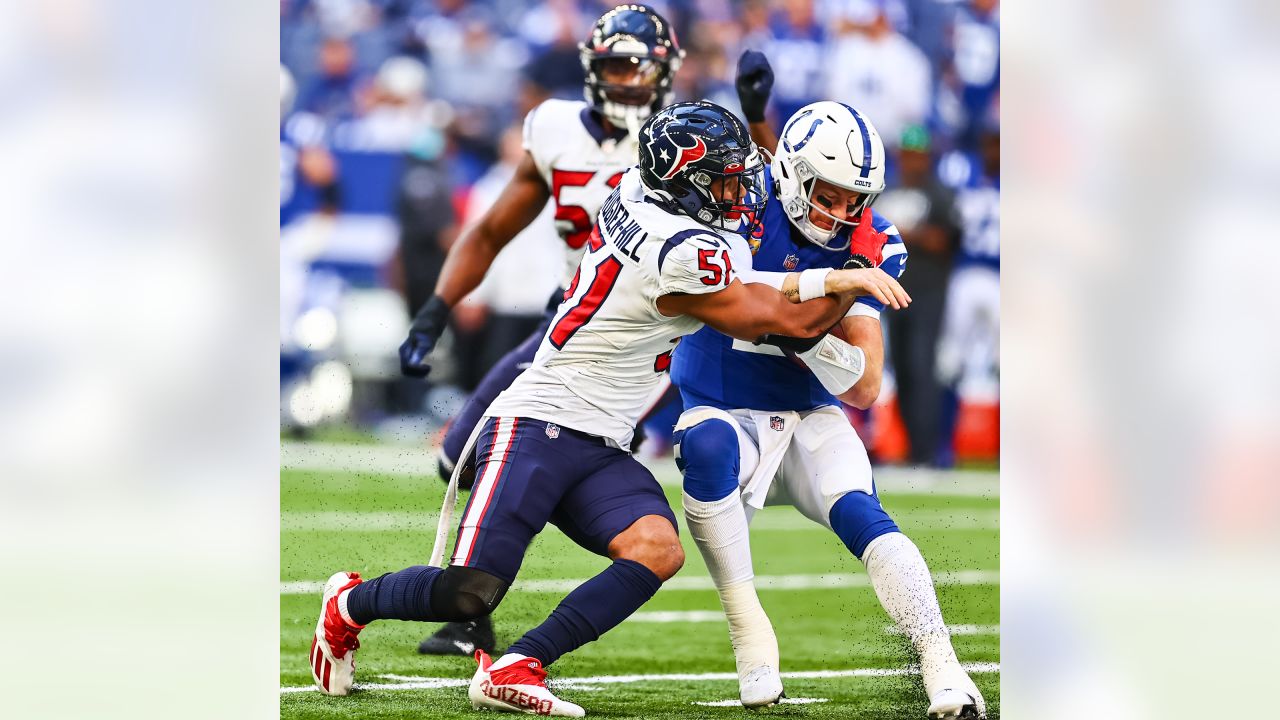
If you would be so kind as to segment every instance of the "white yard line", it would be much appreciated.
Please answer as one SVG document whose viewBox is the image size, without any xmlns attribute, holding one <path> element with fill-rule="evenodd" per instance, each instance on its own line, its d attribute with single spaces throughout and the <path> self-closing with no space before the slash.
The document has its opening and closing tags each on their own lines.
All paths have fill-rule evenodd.
<svg viewBox="0 0 1280 720">
<path fill-rule="evenodd" d="M 437 478 L 436 455 L 425 446 L 281 441 L 280 450 L 280 469 L 390 475 Z M 999 474 L 992 472 L 960 471 L 886 467 L 876 469 L 875 478 L 878 490 L 885 496 L 917 494 L 998 498 L 999 494 Z M 665 457 L 647 462 L 666 486 L 678 485 L 679 481 L 670 458 Z"/>
<path fill-rule="evenodd" d="M 361 512 L 339 511 L 286 511 L 281 513 L 280 531 L 340 531 L 363 532 L 390 531 L 427 531 L 434 534 L 437 524 L 438 513 L 434 511 L 414 512 Z"/>
<path fill-rule="evenodd" d="M 737 680 L 737 674 L 730 672 L 718 673 L 630 675 L 564 678 L 550 680 L 552 687 L 559 685 L 586 686 L 612 684 L 628 684 L 646 682 L 679 682 Z M 471 680 L 460 678 L 441 678 L 409 676 L 389 674 L 376 676 L 383 679 L 396 681 L 389 683 L 356 683 L 355 688 L 362 690 L 402 690 L 433 689 L 467 686 Z M 903 668 L 873 668 L 787 672 L 781 674 L 783 678 L 806 679 L 821 679 L 859 677 L 890 677 L 919 674 L 918 668 L 907 667 Z M 1000 673 L 1000 663 L 970 663 L 963 666 L 967 673 Z M 280 687 L 281 694 L 316 691 L 313 686 Z"/>
<path fill-rule="evenodd" d="M 849 573 L 832 573 L 828 574 L 756 575 L 755 584 L 759 590 L 803 590 L 837 588 L 870 587 L 868 575 Z M 933 575 L 935 584 L 953 586 L 1000 585 L 999 572 L 994 570 L 970 570 L 972 571 L 938 572 Z M 586 578 L 569 579 L 517 580 L 513 589 L 528 592 L 567 593 L 585 582 Z M 671 591 L 714 590 L 714 585 L 709 576 L 678 576 L 664 583 L 660 592 Z M 293 581 L 280 583 L 281 595 L 298 594 L 319 594 L 324 581 Z"/>
<path fill-rule="evenodd" d="M 411 446 L 282 441 L 280 445 L 280 469 L 390 475 L 429 476 L 433 479 L 437 477 L 436 455 L 425 446 Z"/>
<path fill-rule="evenodd" d="M 643 611 L 634 613 L 626 619 L 626 622 L 667 623 L 690 623 L 723 622 L 727 621 L 722 611 L 702 610 L 695 610 L 693 611 Z"/>
<path fill-rule="evenodd" d="M 784 697 L 778 701 L 778 704 L 808 704 L 829 702 L 830 700 L 826 698 L 816 698 L 798 697 L 794 698 Z M 726 700 L 707 702 L 692 702 L 693 705 L 709 707 L 736 707 L 741 705 L 741 701 L 736 699 L 728 699 Z"/>
</svg>

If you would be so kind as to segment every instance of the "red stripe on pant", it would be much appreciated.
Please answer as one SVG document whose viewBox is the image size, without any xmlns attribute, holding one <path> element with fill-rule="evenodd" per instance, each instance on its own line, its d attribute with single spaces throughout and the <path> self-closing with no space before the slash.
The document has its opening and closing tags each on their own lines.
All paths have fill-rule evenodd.
<svg viewBox="0 0 1280 720">
<path fill-rule="evenodd" d="M 492 482 L 479 515 L 474 524 L 474 528 L 470 542 L 463 560 L 463 565 L 468 565 L 478 539 L 480 528 L 496 493 L 496 487 L 501 479 L 511 447 L 514 442 L 519 420 L 518 418 L 513 418 L 510 430 L 507 434 L 507 443 L 498 462 L 498 466 L 492 476 Z M 496 431 L 502 421 L 501 418 L 495 426 L 495 433 L 494 448 L 499 440 Z M 481 477 L 489 475 L 487 466 L 486 471 Z"/>
</svg>

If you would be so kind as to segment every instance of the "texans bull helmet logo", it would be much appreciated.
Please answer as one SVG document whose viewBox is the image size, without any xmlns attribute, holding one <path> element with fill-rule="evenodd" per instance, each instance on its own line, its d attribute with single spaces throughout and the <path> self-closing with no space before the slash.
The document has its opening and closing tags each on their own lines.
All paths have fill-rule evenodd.
<svg viewBox="0 0 1280 720">
<path fill-rule="evenodd" d="M 654 165 L 655 169 L 663 167 L 667 168 L 657 177 L 664 181 L 671 180 L 689 164 L 705 157 L 707 153 L 707 147 L 705 142 L 701 137 L 683 138 L 694 143 L 689 146 L 684 146 L 677 143 L 676 138 L 671 135 L 663 133 L 654 133 L 648 149 L 655 161 Z"/>
</svg>

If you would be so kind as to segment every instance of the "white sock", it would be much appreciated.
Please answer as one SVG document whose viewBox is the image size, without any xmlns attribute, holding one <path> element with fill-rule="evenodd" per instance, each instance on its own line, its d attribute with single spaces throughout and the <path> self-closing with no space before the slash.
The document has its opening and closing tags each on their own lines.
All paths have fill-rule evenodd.
<svg viewBox="0 0 1280 720">
<path fill-rule="evenodd" d="M 729 496 L 718 501 L 708 502 L 699 501 L 684 493 L 683 500 L 686 522 L 717 588 L 727 619 L 739 677 L 764 664 L 779 669 L 779 654 L 776 637 L 771 624 L 761 605 L 753 584 L 753 572 L 746 514 L 736 488 Z"/>
<path fill-rule="evenodd" d="M 527 659 L 527 656 L 514 653 L 507 653 L 492 662 L 490 669 L 499 669 L 519 661 Z"/>
<path fill-rule="evenodd" d="M 961 677 L 967 684 L 968 678 L 960 667 L 941 613 L 928 567 L 915 544 L 902 533 L 889 533 L 875 539 L 866 549 L 862 558 L 877 596 L 885 610 L 909 639 L 919 657 L 926 694 L 931 697 L 940 690 L 949 687 L 961 689 Z"/>
<path fill-rule="evenodd" d="M 353 628 L 357 629 L 361 629 L 365 626 L 359 624 L 354 621 L 348 611 L 348 597 L 351 591 L 350 587 L 349 589 L 343 591 L 338 595 L 337 604 L 340 615 L 344 622 Z"/>
</svg>

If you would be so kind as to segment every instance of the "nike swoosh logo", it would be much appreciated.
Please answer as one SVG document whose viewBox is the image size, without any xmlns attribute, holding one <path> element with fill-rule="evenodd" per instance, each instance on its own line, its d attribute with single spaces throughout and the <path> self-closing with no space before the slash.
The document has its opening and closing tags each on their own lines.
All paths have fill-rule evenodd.
<svg viewBox="0 0 1280 720">
<path fill-rule="evenodd" d="M 470 654 L 474 651 L 475 647 L 473 643 L 454 640 L 453 644 L 465 653 Z"/>
</svg>

